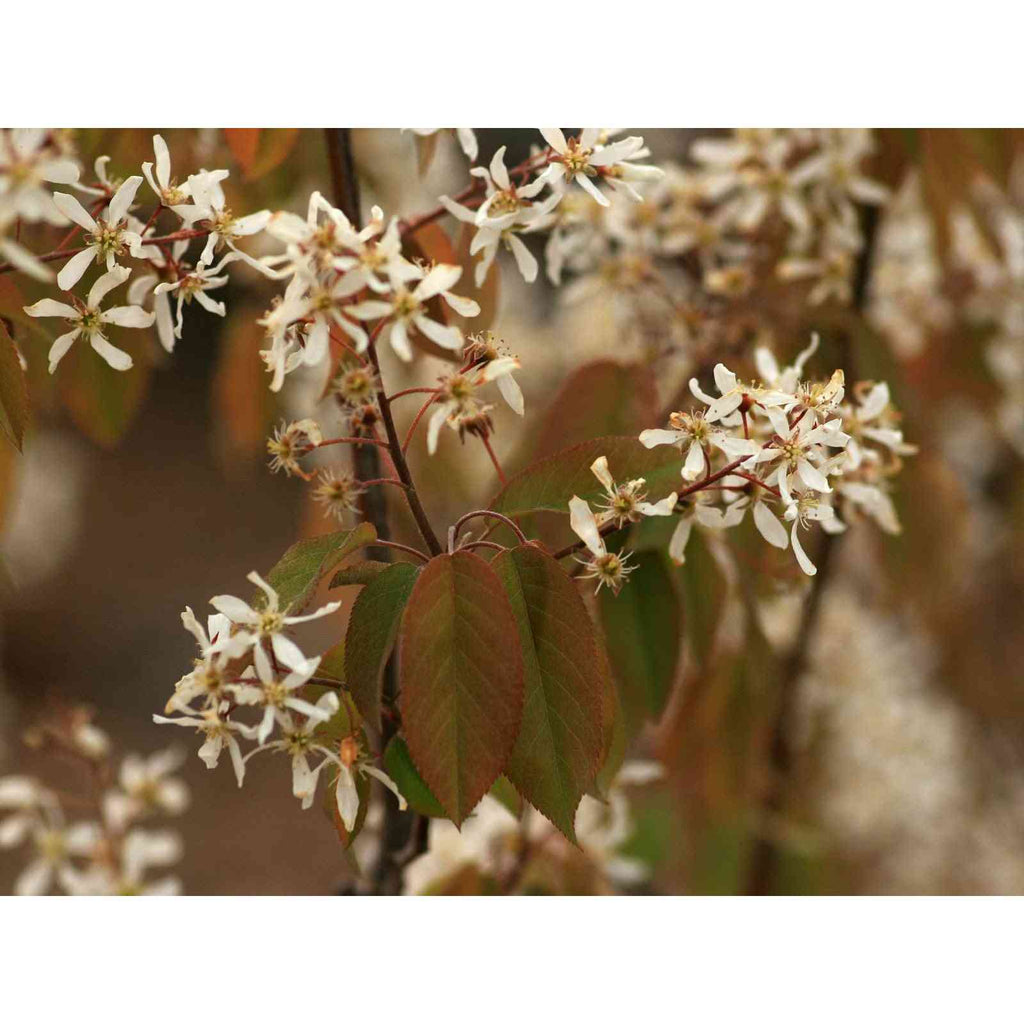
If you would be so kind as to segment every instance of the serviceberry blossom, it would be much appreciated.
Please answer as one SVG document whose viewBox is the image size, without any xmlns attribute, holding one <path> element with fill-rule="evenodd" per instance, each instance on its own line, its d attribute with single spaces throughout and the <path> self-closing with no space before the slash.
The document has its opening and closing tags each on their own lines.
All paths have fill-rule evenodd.
<svg viewBox="0 0 1024 1024">
<path fill-rule="evenodd" d="M 224 615 L 235 625 L 241 627 L 241 635 L 246 635 L 253 646 L 260 645 L 263 639 L 269 639 L 274 655 L 281 664 L 293 670 L 300 670 L 306 667 L 307 660 L 295 643 L 283 634 L 286 627 L 312 621 L 333 613 L 341 607 L 341 601 L 330 602 L 312 613 L 305 615 L 288 615 L 288 608 L 280 609 L 278 592 L 255 571 L 248 573 L 247 579 L 258 587 L 266 597 L 259 611 L 241 599 L 230 595 L 220 595 L 212 598 L 210 602 L 216 610 Z"/>
<path fill-rule="evenodd" d="M 86 231 L 90 244 L 82 251 L 71 257 L 57 275 L 58 286 L 65 291 L 71 290 L 84 274 L 92 262 L 105 262 L 108 271 L 114 270 L 117 259 L 127 253 L 140 259 L 143 255 L 141 235 L 127 228 L 128 213 L 143 178 L 136 175 L 125 180 L 116 191 L 101 215 L 95 219 L 86 211 L 77 198 L 67 193 L 55 192 L 52 201 L 62 213 Z"/>
<path fill-rule="evenodd" d="M 591 466 L 591 470 L 605 490 L 605 499 L 596 516 L 596 522 L 600 526 L 613 521 L 620 528 L 627 523 L 637 522 L 644 516 L 670 516 L 679 498 L 674 492 L 656 503 L 646 502 L 645 480 L 641 478 L 630 480 L 620 485 L 616 484 L 609 470 L 607 458 L 601 455 Z"/>
<path fill-rule="evenodd" d="M 435 454 L 441 427 L 447 425 L 461 436 L 466 432 L 489 434 L 491 427 L 489 412 L 492 406 L 480 402 L 474 395 L 480 386 L 493 381 L 501 388 L 502 381 L 511 380 L 511 374 L 521 366 L 518 359 L 507 355 L 479 363 L 465 370 L 441 378 L 436 407 L 431 416 L 427 433 L 427 447 L 430 454 Z M 511 389 L 506 385 L 502 392 L 511 408 L 521 417 L 524 410 L 521 393 L 514 381 Z"/>
<path fill-rule="evenodd" d="M 569 502 L 571 528 L 583 542 L 590 553 L 590 559 L 577 559 L 584 567 L 583 577 L 597 580 L 596 590 L 600 592 L 601 586 L 608 586 L 616 595 L 626 580 L 627 575 L 636 567 L 626 564 L 630 554 L 609 552 L 606 547 L 595 515 L 586 501 L 575 495 Z"/>
<path fill-rule="evenodd" d="M 403 269 L 393 268 L 389 271 L 392 290 L 387 299 L 368 299 L 348 307 L 351 315 L 361 320 L 375 320 L 384 319 L 388 321 L 390 342 L 398 357 L 407 362 L 413 358 L 408 333 L 413 327 L 442 347 L 457 351 L 463 347 L 462 333 L 457 327 L 442 324 L 428 316 L 425 306 L 428 300 L 439 295 L 462 316 L 475 316 L 480 312 L 477 302 L 452 295 L 450 291 L 462 276 L 462 268 L 454 265 L 440 264 L 425 272 L 411 264 L 406 264 Z M 415 287 L 409 290 L 406 283 L 417 279 Z"/>
<path fill-rule="evenodd" d="M 174 330 L 174 337 L 180 339 L 182 335 L 182 322 L 183 306 L 190 303 L 194 300 L 207 311 L 223 318 L 226 314 L 225 304 L 209 297 L 207 292 L 227 285 L 229 279 L 227 275 L 220 275 L 220 271 L 228 264 L 240 258 L 238 252 L 228 252 L 215 267 L 207 267 L 202 261 L 193 269 L 180 268 L 178 280 L 171 282 L 163 282 L 155 285 L 154 296 L 176 294 L 176 316 Z"/>
<path fill-rule="evenodd" d="M 637 169 L 625 162 L 640 155 L 644 149 L 643 138 L 635 136 L 606 145 L 600 145 L 601 129 L 585 128 L 580 135 L 567 139 L 559 128 L 540 128 L 547 145 L 556 152 L 551 164 L 541 177 L 557 187 L 573 181 L 586 191 L 602 206 L 609 206 L 609 200 L 594 183 L 594 179 L 602 179 L 611 184 L 627 182 L 626 174 L 635 174 Z M 626 192 L 632 198 L 640 199 L 638 195 L 631 187 Z M 660 177 L 662 172 L 656 169 L 650 169 L 654 176 Z"/>
<path fill-rule="evenodd" d="M 74 328 L 57 338 L 49 352 L 49 372 L 52 374 L 75 340 L 80 336 L 86 339 L 94 350 L 115 370 L 126 371 L 133 365 L 131 356 L 111 344 L 105 336 L 104 329 L 110 325 L 131 328 L 144 328 L 153 325 L 155 315 L 135 305 L 113 307 L 104 311 L 99 305 L 110 291 L 126 281 L 130 275 L 128 268 L 116 267 L 99 277 L 89 290 L 85 304 L 74 298 L 75 306 L 49 299 L 43 299 L 23 310 L 31 317 L 64 317 Z"/>
<path fill-rule="evenodd" d="M 407 803 L 393 780 L 384 772 L 373 765 L 355 737 L 351 736 L 342 739 L 336 760 L 338 773 L 335 789 L 338 811 L 345 828 L 351 832 L 355 825 L 359 810 L 359 795 L 357 785 L 357 775 L 368 776 L 376 779 L 394 794 L 402 811 L 407 810 Z"/>
<path fill-rule="evenodd" d="M 191 194 L 191 186 L 189 182 L 179 185 L 173 179 L 171 173 L 171 162 L 169 150 L 163 138 L 158 134 L 153 136 L 153 143 L 155 162 L 146 162 L 142 164 L 143 176 L 164 207 L 175 207 L 187 204 Z"/>
<path fill-rule="evenodd" d="M 238 218 L 226 205 L 226 197 L 220 183 L 227 176 L 226 172 L 211 172 L 203 171 L 188 177 L 188 192 L 193 200 L 191 204 L 174 206 L 174 210 L 189 227 L 205 221 L 211 229 L 199 262 L 211 266 L 216 252 L 223 244 L 236 253 L 241 259 L 265 276 L 269 274 L 267 266 L 236 247 L 236 243 L 242 238 L 254 235 L 264 230 L 271 218 L 271 211 L 264 210 Z"/>
<path fill-rule="evenodd" d="M 255 705 L 264 708 L 263 715 L 255 736 L 258 743 L 264 744 L 275 726 L 275 721 L 283 726 L 289 725 L 291 720 L 288 711 L 298 711 L 312 721 L 327 721 L 333 712 L 295 696 L 295 691 L 305 685 L 314 675 L 320 663 L 320 657 L 310 658 L 282 678 L 274 671 L 266 651 L 262 645 L 256 645 L 253 650 L 255 677 L 245 676 L 231 688 L 237 702 L 241 705 Z"/>
<path fill-rule="evenodd" d="M 198 756 L 210 770 L 215 768 L 225 747 L 228 751 L 239 788 L 244 784 L 245 763 L 236 734 L 246 739 L 253 739 L 256 729 L 225 717 L 230 707 L 229 702 L 225 701 L 204 708 L 199 712 L 171 718 L 154 714 L 153 721 L 158 724 L 170 724 L 193 729 L 204 736 L 204 741 L 198 751 Z"/>
</svg>

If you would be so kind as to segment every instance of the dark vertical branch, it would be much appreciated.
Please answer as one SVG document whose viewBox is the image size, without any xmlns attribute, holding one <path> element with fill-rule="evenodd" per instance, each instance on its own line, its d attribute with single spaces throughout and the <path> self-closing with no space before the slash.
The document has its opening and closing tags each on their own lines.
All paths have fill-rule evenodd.
<svg viewBox="0 0 1024 1024">
<path fill-rule="evenodd" d="M 817 560 L 817 574 L 811 579 L 810 592 L 803 608 L 795 646 L 780 666 L 777 698 L 769 733 L 767 756 L 768 770 L 764 791 L 757 813 L 757 833 L 748 863 L 745 890 L 746 895 L 768 895 L 773 891 L 780 857 L 780 840 L 778 824 L 784 810 L 795 759 L 792 730 L 796 707 L 799 681 L 808 668 L 810 650 L 819 620 L 823 599 L 836 563 L 840 534 L 822 534 Z M 859 316 L 865 309 L 880 216 L 878 207 L 864 207 L 860 213 L 864 245 L 856 265 L 852 285 L 852 306 Z M 853 342 L 848 331 L 844 331 L 840 339 L 840 366 L 851 386 L 856 364 Z"/>
<path fill-rule="evenodd" d="M 398 894 L 401 889 L 401 871 L 409 856 L 402 851 L 420 852 L 426 848 L 426 826 L 417 820 L 420 816 L 400 811 L 395 800 L 387 795 L 380 853 L 373 875 L 373 893 L 378 894 Z M 353 160 L 350 128 L 326 128 L 325 133 L 334 202 L 357 229 L 361 224 L 360 191 Z M 372 524 L 381 540 L 390 540 L 385 489 L 381 487 L 368 487 L 362 496 L 362 514 L 366 521 Z M 382 476 L 380 450 L 376 445 L 358 445 L 353 452 L 354 473 L 359 480 L 373 480 Z M 397 698 L 397 676 L 395 658 L 387 661 L 382 682 L 385 705 L 392 706 Z M 386 715 L 382 723 L 381 750 L 385 749 L 397 730 L 393 718 Z M 370 556 L 381 561 L 390 561 L 389 550 L 383 546 L 370 549 Z M 371 348 L 371 356 L 375 368 L 379 371 L 375 350 Z M 383 394 L 379 397 L 383 406 L 385 400 Z M 393 426 L 388 435 L 392 442 Z"/>
</svg>

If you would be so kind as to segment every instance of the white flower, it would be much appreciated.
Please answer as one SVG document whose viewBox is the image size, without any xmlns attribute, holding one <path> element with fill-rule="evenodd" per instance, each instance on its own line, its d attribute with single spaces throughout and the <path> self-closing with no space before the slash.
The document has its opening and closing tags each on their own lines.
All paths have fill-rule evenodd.
<svg viewBox="0 0 1024 1024">
<path fill-rule="evenodd" d="M 226 315 L 226 308 L 224 304 L 209 297 L 206 293 L 211 290 L 222 287 L 230 280 L 227 275 L 217 276 L 225 265 L 240 258 L 238 252 L 228 252 L 215 267 L 207 267 L 202 261 L 192 270 L 181 267 L 177 281 L 158 283 L 154 289 L 154 295 L 158 297 L 175 292 L 177 297 L 176 319 L 174 329 L 174 337 L 180 339 L 182 332 L 182 319 L 183 305 L 190 302 L 194 299 L 207 311 L 222 317 Z"/>
<path fill-rule="evenodd" d="M 69 291 L 81 279 L 91 262 L 105 261 L 108 272 L 114 269 L 117 258 L 127 251 L 133 256 L 140 257 L 142 242 L 140 235 L 126 227 L 129 209 L 143 180 L 141 176 L 132 176 L 124 181 L 114 194 L 100 217 L 95 219 L 86 211 L 77 198 L 67 193 L 54 192 L 53 201 L 60 211 L 86 231 L 91 243 L 67 262 L 57 275 L 57 283 L 62 290 Z"/>
<path fill-rule="evenodd" d="M 785 513 L 785 519 L 792 522 L 791 538 L 793 550 L 802 571 L 809 576 L 815 575 L 817 570 L 804 551 L 799 539 L 799 527 L 808 525 L 810 521 L 829 521 L 834 515 L 833 507 L 821 503 L 816 495 L 801 494 L 788 504 Z"/>
<path fill-rule="evenodd" d="M 585 567 L 584 578 L 597 579 L 596 591 L 600 591 L 602 586 L 607 585 L 616 595 L 634 567 L 626 564 L 629 557 L 627 553 L 618 554 L 607 551 L 596 517 L 586 501 L 574 495 L 569 502 L 571 528 L 583 542 L 592 557 L 586 560 L 578 559 Z"/>
<path fill-rule="evenodd" d="M 14 885 L 14 895 L 41 895 L 51 890 L 55 875 L 65 889 L 69 888 L 68 881 L 72 875 L 71 858 L 89 856 L 95 848 L 101 834 L 98 824 L 91 822 L 66 826 L 58 803 L 53 794 L 39 786 L 34 780 L 19 775 L 0 779 L 0 809 L 16 809 L 0 825 L 0 848 L 12 848 L 29 839 L 35 847 L 36 855 L 19 876 Z"/>
<path fill-rule="evenodd" d="M 826 475 L 829 468 L 826 447 L 844 448 L 850 437 L 839 429 L 841 420 L 836 419 L 817 425 L 812 417 L 802 413 L 793 427 L 789 427 L 784 414 L 776 409 L 769 409 L 776 434 L 775 445 L 766 445 L 752 460 L 758 464 L 780 461 L 780 465 L 767 479 L 767 483 L 777 485 L 784 502 L 788 505 L 791 501 L 790 492 L 794 484 L 824 493 L 832 491 Z"/>
<path fill-rule="evenodd" d="M 267 266 L 236 247 L 235 243 L 241 238 L 257 234 L 265 228 L 271 219 L 271 211 L 264 210 L 238 218 L 226 206 L 226 200 L 220 181 L 227 177 L 227 172 L 219 171 L 212 172 L 203 171 L 189 176 L 187 186 L 193 200 L 191 205 L 173 207 L 189 226 L 203 220 L 209 224 L 210 232 L 199 262 L 206 265 L 212 264 L 216 248 L 223 243 L 237 253 L 240 258 L 262 274 L 270 276 Z"/>
<path fill-rule="evenodd" d="M 366 280 L 357 272 L 337 277 L 330 283 L 323 285 L 317 277 L 310 277 L 306 271 L 298 270 L 289 284 L 282 301 L 259 322 L 273 334 L 283 333 L 293 323 L 302 321 L 304 325 L 304 344 L 302 348 L 302 363 L 311 366 L 320 365 L 328 357 L 331 327 L 337 325 L 355 342 L 356 352 L 364 352 L 368 345 L 368 338 L 364 329 L 344 316 L 344 301 L 363 288 Z"/>
<path fill-rule="evenodd" d="M 190 184 L 176 185 L 171 176 L 171 162 L 168 148 L 162 137 L 158 134 L 153 136 L 153 143 L 155 158 L 155 181 L 154 177 L 154 164 L 150 162 L 142 163 L 142 171 L 147 181 L 163 206 L 172 207 L 186 203 L 191 193 Z"/>
<path fill-rule="evenodd" d="M 756 454 L 760 447 L 752 440 L 733 437 L 720 428 L 711 424 L 703 412 L 670 414 L 670 429 L 650 429 L 642 431 L 638 439 L 647 448 L 668 444 L 677 446 L 687 454 L 681 471 L 682 478 L 689 481 L 696 480 L 701 473 L 710 467 L 710 447 L 718 448 L 730 460 L 746 455 Z"/>
<path fill-rule="evenodd" d="M 708 406 L 704 416 L 708 422 L 720 421 L 724 424 L 731 425 L 739 421 L 738 411 L 746 404 L 752 411 L 766 408 L 793 404 L 793 397 L 778 391 L 740 382 L 734 373 L 719 362 L 714 368 L 714 378 L 721 397 L 715 399 L 703 392 L 696 378 L 690 379 L 690 390 L 693 395 Z"/>
<path fill-rule="evenodd" d="M 476 389 L 487 382 L 495 381 L 509 405 L 519 415 L 523 415 L 524 408 L 522 394 L 510 375 L 521 366 L 518 359 L 506 356 L 493 359 L 442 379 L 435 409 L 430 418 L 427 435 L 427 447 L 430 454 L 435 453 L 441 427 L 446 424 L 456 431 L 461 431 L 466 423 L 485 417 L 491 407 L 480 403 L 474 396 Z"/>
<path fill-rule="evenodd" d="M 50 131 L 46 129 L 15 128 L 0 130 L 0 221 L 21 219 L 29 222 L 45 221 L 55 226 L 65 224 L 66 220 L 53 203 L 51 191 L 42 186 L 47 183 L 72 185 L 78 181 L 80 172 L 77 162 L 60 153 L 49 141 Z"/>
<path fill-rule="evenodd" d="M 222 595 L 212 598 L 210 603 L 232 622 L 254 631 L 246 634 L 253 646 L 260 645 L 264 637 L 269 639 L 275 656 L 280 663 L 293 670 L 299 670 L 305 667 L 307 659 L 294 642 L 283 634 L 285 627 L 314 620 L 333 613 L 341 607 L 341 601 L 330 602 L 311 614 L 290 617 L 287 609 L 280 609 L 278 593 L 255 571 L 248 574 L 247 578 L 264 592 L 266 600 L 262 609 L 257 611 L 242 599 L 228 595 Z"/>
<path fill-rule="evenodd" d="M 718 530 L 731 528 L 742 520 L 743 511 L 734 504 L 724 510 L 706 503 L 705 492 L 697 492 L 678 509 L 679 520 L 669 543 L 668 554 L 677 565 L 685 565 L 685 551 L 694 523 L 706 528 Z"/>
<path fill-rule="evenodd" d="M 339 774 L 336 783 L 336 801 L 340 817 L 346 829 L 351 833 L 356 823 L 359 807 L 359 798 L 356 780 L 357 775 L 369 776 L 375 778 L 392 792 L 397 799 L 401 810 L 407 810 L 407 803 L 394 782 L 386 773 L 370 764 L 355 737 L 345 737 L 340 746 L 340 754 L 337 760 Z"/>
<path fill-rule="evenodd" d="M 111 790 L 103 796 L 104 818 L 115 831 L 123 832 L 129 822 L 149 812 L 158 812 L 171 815 L 181 814 L 189 804 L 188 788 L 180 779 L 170 777 L 172 773 L 179 769 L 184 759 L 183 752 L 172 748 L 144 758 L 135 754 L 127 755 L 121 765 L 119 775 L 120 789 Z"/>
<path fill-rule="evenodd" d="M 800 352 L 792 365 L 781 369 L 771 350 L 761 345 L 754 350 L 754 361 L 763 384 L 774 390 L 794 395 L 802 377 L 803 369 L 807 362 L 814 354 L 819 346 L 820 339 L 818 333 L 813 333 L 811 343 Z"/>
<path fill-rule="evenodd" d="M 246 760 L 263 750 L 277 750 L 287 753 L 292 759 L 293 795 L 300 800 L 304 810 L 312 806 L 320 773 L 328 762 L 337 763 L 337 758 L 328 747 L 314 740 L 313 734 L 322 721 L 330 719 L 339 709 L 338 697 L 332 690 L 321 695 L 315 706 L 316 715 L 307 717 L 298 725 L 287 710 L 281 713 L 282 738 L 263 743 L 248 754 Z M 317 754 L 322 755 L 322 761 L 314 768 L 310 768 L 309 757 Z"/>
<path fill-rule="evenodd" d="M 575 181 L 601 205 L 608 206 L 610 201 L 591 180 L 603 175 L 607 176 L 612 169 L 640 153 L 643 148 L 643 137 L 630 137 L 606 146 L 597 145 L 601 134 L 600 128 L 584 128 L 581 135 L 567 140 L 559 128 L 541 128 L 540 131 L 548 145 L 555 150 L 556 155 L 546 171 L 539 178 L 556 185 L 564 182 Z"/>
<path fill-rule="evenodd" d="M 596 517 L 598 527 L 612 521 L 620 528 L 628 522 L 638 522 L 642 516 L 666 516 L 671 515 L 679 496 L 674 492 L 658 502 L 653 504 L 646 501 L 645 482 L 643 478 L 633 479 L 621 485 L 616 484 L 610 473 L 607 458 L 601 455 L 590 467 L 592 472 L 604 488 L 606 500 Z"/>
<path fill-rule="evenodd" d="M 511 182 L 504 160 L 506 147 L 502 146 L 495 152 L 490 164 L 489 172 L 482 168 L 475 168 L 472 173 L 485 181 L 486 197 L 475 213 L 475 223 L 480 227 L 505 228 L 515 222 L 530 205 L 529 201 L 542 191 L 547 183 L 541 178 L 517 187 Z"/>
<path fill-rule="evenodd" d="M 273 730 L 275 721 L 285 726 L 290 724 L 288 709 L 295 710 L 315 721 L 327 721 L 332 714 L 294 695 L 295 691 L 307 683 L 314 675 L 320 663 L 319 656 L 309 659 L 282 678 L 274 671 L 264 647 L 259 644 L 253 649 L 255 672 L 259 685 L 255 685 L 245 677 L 232 687 L 239 705 L 263 705 L 264 712 L 256 733 L 257 742 L 264 745 Z"/>
<path fill-rule="evenodd" d="M 435 296 L 442 295 L 448 304 L 464 317 L 479 314 L 479 306 L 475 302 L 454 296 L 449 291 L 458 281 L 462 274 L 462 267 L 440 263 L 424 275 L 420 269 L 407 263 L 406 268 L 400 277 L 392 268 L 392 291 L 387 300 L 367 300 L 349 307 L 350 314 L 361 320 L 390 319 L 390 342 L 397 355 L 406 362 L 413 358 L 408 333 L 411 327 L 418 329 L 428 338 L 444 348 L 459 350 L 463 345 L 462 333 L 457 327 L 442 325 L 426 315 L 425 303 Z M 412 291 L 407 289 L 405 281 L 422 277 Z"/>
<path fill-rule="evenodd" d="M 227 746 L 239 787 L 243 785 L 245 764 L 238 741 L 233 734 L 237 732 L 247 739 L 252 739 L 254 732 L 251 728 L 223 716 L 229 705 L 225 701 L 218 707 L 208 707 L 198 713 L 172 718 L 153 714 L 153 721 L 158 724 L 168 724 L 194 728 L 206 737 L 198 752 L 199 757 L 210 770 L 217 766 L 223 748 Z"/>
<path fill-rule="evenodd" d="M 153 325 L 154 315 L 135 305 L 113 307 L 105 311 L 101 310 L 100 303 L 107 293 L 127 280 L 131 271 L 117 266 L 97 279 L 90 289 L 84 306 L 78 308 L 50 299 L 44 299 L 23 310 L 31 317 L 65 317 L 75 328 L 58 338 L 49 350 L 49 373 L 53 372 L 74 341 L 81 335 L 87 339 L 94 350 L 115 370 L 126 371 L 132 367 L 132 359 L 128 354 L 110 344 L 103 333 L 103 328 L 107 325 L 135 328 L 144 328 Z"/>
</svg>

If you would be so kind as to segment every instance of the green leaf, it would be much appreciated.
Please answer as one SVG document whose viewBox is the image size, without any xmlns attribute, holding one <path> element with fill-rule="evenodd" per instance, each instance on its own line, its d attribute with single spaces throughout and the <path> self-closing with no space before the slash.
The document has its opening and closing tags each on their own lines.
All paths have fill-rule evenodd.
<svg viewBox="0 0 1024 1024">
<path fill-rule="evenodd" d="M 604 680 L 598 665 L 597 642 L 590 617 L 573 581 L 550 555 L 529 544 L 500 553 L 490 564 L 504 584 L 518 625 L 524 666 L 524 702 L 520 732 L 504 772 L 525 798 L 575 843 L 574 821 L 577 805 L 597 773 L 605 744 L 602 728 Z"/>
<path fill-rule="evenodd" d="M 268 582 L 279 594 L 282 608 L 289 608 L 292 613 L 300 611 L 309 603 L 321 579 L 352 552 L 376 541 L 376 532 L 371 524 L 362 523 L 350 531 L 338 531 L 318 537 L 300 541 L 290 547 L 266 577 Z"/>
<path fill-rule="evenodd" d="M 523 663 L 516 620 L 500 580 L 485 561 L 472 553 L 462 551 L 433 558 L 419 574 L 403 617 L 399 646 L 400 706 L 404 732 L 414 764 L 453 822 L 460 826 L 503 769 L 517 739 L 523 706 Z"/>
<path fill-rule="evenodd" d="M 346 634 L 345 668 L 347 685 L 357 707 L 369 723 L 379 728 L 383 671 L 395 641 L 403 612 L 420 570 L 410 563 L 395 563 L 379 574 L 361 591 L 353 607 Z"/>
<path fill-rule="evenodd" d="M 413 762 L 406 743 L 400 736 L 394 736 L 384 753 L 384 770 L 396 784 L 412 810 L 430 817 L 447 817 L 445 810 L 423 780 Z"/>
<path fill-rule="evenodd" d="M 600 455 L 607 455 L 610 471 L 617 482 L 642 477 L 646 480 L 648 500 L 658 501 L 680 485 L 681 457 L 672 445 L 646 449 L 635 437 L 611 436 L 594 439 L 574 446 L 536 462 L 511 478 L 491 504 L 491 508 L 509 516 L 519 515 L 540 509 L 568 514 L 568 502 L 574 494 L 592 502 L 605 493 L 589 467 Z"/>
<path fill-rule="evenodd" d="M 367 585 L 394 563 L 373 560 L 364 560 L 338 570 L 332 578 L 329 584 L 329 590 L 341 586 Z"/>
<path fill-rule="evenodd" d="M 29 415 L 28 393 L 25 374 L 21 367 L 16 348 L 2 319 L 0 319 L 0 428 L 17 450 L 21 452 Z"/>
<path fill-rule="evenodd" d="M 321 661 L 316 673 L 317 677 L 328 678 L 344 685 L 345 679 L 345 643 L 344 639 L 333 646 L 321 657 Z"/>
<path fill-rule="evenodd" d="M 635 569 L 618 595 L 603 589 L 599 597 L 599 607 L 612 668 L 617 683 L 628 732 L 632 733 L 644 718 L 658 719 L 667 704 L 675 678 L 682 638 L 682 605 L 664 555 L 660 552 L 640 551 L 632 559 Z"/>
</svg>

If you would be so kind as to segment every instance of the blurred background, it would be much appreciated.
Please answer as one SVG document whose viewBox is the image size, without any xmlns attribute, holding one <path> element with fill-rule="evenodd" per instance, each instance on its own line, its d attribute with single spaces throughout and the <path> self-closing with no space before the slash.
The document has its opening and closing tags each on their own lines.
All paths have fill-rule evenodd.
<svg viewBox="0 0 1024 1024">
<path fill-rule="evenodd" d="M 614 243 L 598 274 L 601 286 L 573 304 L 544 275 L 528 286 L 502 252 L 496 282 L 486 284 L 483 321 L 521 358 L 526 421 L 496 407 L 494 446 L 507 473 L 575 440 L 657 426 L 651 415 L 718 359 L 749 378 L 753 345 L 768 344 L 787 362 L 819 331 L 823 346 L 809 369 L 825 378 L 844 360 L 864 379 L 889 381 L 907 439 L 920 446 L 896 480 L 894 497 L 903 528 L 896 537 L 857 521 L 834 549 L 812 637 L 798 635 L 810 586 L 788 558 L 743 534 L 697 547 L 676 584 L 686 647 L 664 715 L 637 735 L 632 754 L 664 762 L 666 778 L 635 793 L 624 853 L 647 866 L 638 892 L 733 893 L 749 891 L 752 850 L 767 836 L 779 854 L 773 891 L 812 893 L 1024 893 L 1024 589 L 1024 150 L 1018 132 L 877 131 L 863 171 L 892 190 L 868 228 L 867 276 L 860 297 L 810 302 L 811 283 L 773 281 L 739 295 L 714 295 L 697 320 L 673 312 L 635 275 L 643 213 L 606 228 Z M 255 322 L 278 289 L 242 267 L 224 293 L 225 320 L 187 307 L 184 335 L 171 356 L 141 330 L 132 373 L 116 374 L 79 345 L 51 379 L 46 372 L 46 339 L 19 323 L 14 335 L 27 362 L 34 420 L 22 453 L 0 446 L 0 773 L 53 774 L 52 760 L 20 743 L 25 728 L 61 706 L 86 703 L 119 749 L 151 752 L 174 741 L 190 748 L 185 770 L 193 805 L 178 823 L 187 851 L 178 871 L 189 894 L 326 893 L 345 885 L 351 871 L 318 804 L 304 813 L 292 796 L 284 763 L 255 758 L 240 792 L 227 765 L 209 773 L 193 755 L 194 743 L 151 723 L 195 651 L 178 615 L 187 603 L 202 617 L 211 594 L 244 592 L 246 572 L 267 570 L 293 540 L 332 528 L 300 482 L 268 473 L 265 437 L 280 420 L 307 414 L 324 381 L 296 373 L 279 396 L 270 394 L 256 351 L 263 337 Z M 311 189 L 331 190 L 323 132 L 265 130 L 254 152 L 242 151 L 219 131 L 167 131 L 176 167 L 230 167 L 229 206 L 243 213 L 267 207 L 304 213 Z M 454 136 L 443 131 L 430 144 L 409 132 L 356 130 L 352 141 L 365 204 L 408 217 L 466 184 L 466 162 Z M 420 434 L 409 456 L 432 518 L 443 524 L 494 495 L 499 482 L 482 446 L 447 433 L 431 463 Z M 76 132 L 75 143 L 85 162 L 102 152 L 124 174 L 152 155 L 152 129 Z M 778 767 L 770 752 L 782 675 L 794 673 L 783 807 L 763 807 Z M 696 131 L 639 129 L 658 164 L 687 168 Z M 432 383 L 446 365 L 428 354 L 403 367 L 387 351 L 384 372 L 390 389 Z M 535 130 L 480 130 L 481 163 L 505 143 L 510 166 L 541 141 Z M 422 245 L 428 258 L 449 250 L 468 266 L 468 236 L 448 217 Z M 0 314 L 8 315 L 46 291 L 10 273 L 0 277 Z M 310 650 L 334 643 L 343 621 L 306 626 Z M 413 536 L 403 508 L 388 495 L 399 541 Z M 0 855 L 0 891 L 9 891 L 19 858 Z M 269 239 L 247 247 L 257 256 L 274 251 Z M 401 408 L 400 433 L 417 408 Z M 668 268 L 661 279 L 686 290 Z M 529 242 L 543 259 L 544 237 Z M 356 590 L 338 591 L 349 608 Z"/>
</svg>

